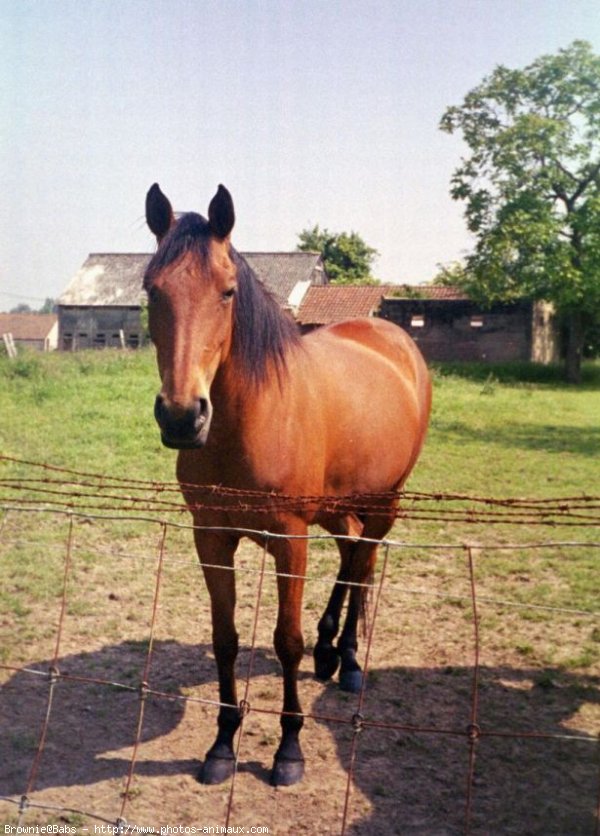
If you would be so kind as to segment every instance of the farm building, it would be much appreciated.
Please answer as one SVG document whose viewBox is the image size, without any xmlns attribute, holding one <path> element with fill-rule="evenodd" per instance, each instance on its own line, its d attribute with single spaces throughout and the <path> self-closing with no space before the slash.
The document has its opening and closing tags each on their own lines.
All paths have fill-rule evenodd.
<svg viewBox="0 0 600 836">
<path fill-rule="evenodd" d="M 0 313 L 0 335 L 11 335 L 15 348 L 24 347 L 44 351 L 56 350 L 58 343 L 58 320 L 56 314 L 16 313 Z"/>
<path fill-rule="evenodd" d="M 397 323 L 411 335 L 428 361 L 471 361 L 500 362 L 518 360 L 547 363 L 557 359 L 557 342 L 550 306 L 524 301 L 512 304 L 498 305 L 485 309 L 477 305 L 456 288 L 432 285 L 409 286 L 387 285 L 358 287 L 330 286 L 309 288 L 297 313 L 297 318 L 303 331 L 345 319 L 361 316 L 378 316 Z"/>
<path fill-rule="evenodd" d="M 142 283 L 143 275 L 151 255 L 142 253 L 132 254 L 90 254 L 58 301 L 59 333 L 59 346 L 66 350 L 120 346 L 137 347 L 143 340 L 141 309 L 145 299 Z M 253 270 L 283 306 L 295 313 L 310 285 L 322 285 L 328 281 L 320 255 L 315 253 L 285 252 L 281 253 L 243 253 Z"/>
<path fill-rule="evenodd" d="M 304 332 L 323 325 L 360 316 L 379 316 L 397 323 L 412 335 L 428 361 L 476 361 L 499 362 L 514 360 L 549 362 L 557 359 L 557 342 L 550 306 L 526 301 L 483 309 L 454 287 L 430 285 L 407 286 L 398 285 L 346 286 L 329 284 L 320 255 L 315 253 L 284 252 L 280 253 L 242 253 L 252 268 L 281 304 L 293 314 Z M 65 350 L 118 346 L 137 347 L 143 340 L 141 309 L 146 297 L 142 287 L 143 274 L 151 254 L 91 254 L 60 297 L 58 305 L 59 329 L 58 345 Z"/>
<path fill-rule="evenodd" d="M 510 304 L 495 304 L 488 308 L 481 307 L 455 288 L 431 285 L 409 288 L 405 296 L 398 290 L 382 299 L 378 315 L 396 323 L 409 332 L 428 361 L 478 361 L 489 362 L 528 361 L 548 363 L 558 360 L 558 339 L 550 305 L 543 303 L 524 300 Z"/>
</svg>

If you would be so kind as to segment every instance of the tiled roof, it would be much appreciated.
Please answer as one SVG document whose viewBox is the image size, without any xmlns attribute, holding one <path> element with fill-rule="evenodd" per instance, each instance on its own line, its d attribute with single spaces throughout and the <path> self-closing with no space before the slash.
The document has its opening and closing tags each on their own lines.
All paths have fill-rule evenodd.
<svg viewBox="0 0 600 836">
<path fill-rule="evenodd" d="M 143 274 L 152 255 L 146 253 L 126 254 L 90 254 L 58 300 L 60 305 L 105 306 L 137 306 L 144 300 L 145 294 L 142 289 Z M 256 274 L 282 304 L 286 303 L 294 287 L 301 281 L 326 281 L 320 255 L 316 253 L 294 252 L 284 253 L 241 253 Z"/>
<path fill-rule="evenodd" d="M 373 315 L 379 307 L 383 297 L 403 299 L 408 302 L 419 299 L 448 300 L 461 300 L 469 298 L 456 287 L 437 285 L 397 285 L 349 286 L 331 284 L 323 287 L 313 286 L 309 288 L 297 313 L 297 319 L 303 325 L 312 326 L 328 324 L 346 319 Z"/>
<path fill-rule="evenodd" d="M 393 286 L 389 285 L 357 286 L 330 285 L 321 287 L 315 285 L 309 288 L 297 313 L 297 318 L 300 323 L 306 325 L 323 325 L 346 319 L 372 315 L 380 305 L 382 297 L 388 293 Z"/>
<path fill-rule="evenodd" d="M 58 300 L 59 305 L 106 306 L 139 306 L 145 296 L 142 287 L 143 274 L 152 255 L 136 252 L 135 254 L 90 254 Z"/>
<path fill-rule="evenodd" d="M 16 340 L 43 340 L 47 338 L 50 332 L 57 321 L 57 316 L 53 314 L 18 313 L 0 313 L 0 334 L 11 333 Z"/>
<path fill-rule="evenodd" d="M 315 284 L 320 284 L 327 281 L 324 271 L 320 254 L 308 252 L 274 252 L 268 253 L 247 252 L 241 253 L 258 277 L 271 291 L 282 305 L 286 304 L 294 288 L 298 283 L 311 280 Z"/>
<path fill-rule="evenodd" d="M 459 300 L 464 300 L 469 298 L 464 292 L 457 287 L 441 285 L 426 285 L 392 285 L 390 291 L 385 295 L 393 298 L 412 299 Z"/>
</svg>

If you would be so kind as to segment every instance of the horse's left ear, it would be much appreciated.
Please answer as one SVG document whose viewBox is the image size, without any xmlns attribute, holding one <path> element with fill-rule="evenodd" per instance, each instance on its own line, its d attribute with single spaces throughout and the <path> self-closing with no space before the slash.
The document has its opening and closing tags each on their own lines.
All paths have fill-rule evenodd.
<svg viewBox="0 0 600 836">
<path fill-rule="evenodd" d="M 219 185 L 217 192 L 210 202 L 208 211 L 208 215 L 211 231 L 218 239 L 225 239 L 230 234 L 235 222 L 235 215 L 233 201 L 230 193 L 223 185 Z"/>
<path fill-rule="evenodd" d="M 145 204 L 147 225 L 156 237 L 159 243 L 169 230 L 174 221 L 173 211 L 169 200 L 162 192 L 156 182 L 148 191 Z"/>
</svg>

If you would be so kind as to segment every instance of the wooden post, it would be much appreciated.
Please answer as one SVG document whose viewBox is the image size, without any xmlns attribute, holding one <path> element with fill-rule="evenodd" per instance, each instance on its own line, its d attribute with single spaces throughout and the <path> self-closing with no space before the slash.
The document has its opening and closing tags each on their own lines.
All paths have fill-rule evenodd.
<svg viewBox="0 0 600 836">
<path fill-rule="evenodd" d="M 14 359 L 17 357 L 17 353 L 16 348 L 14 342 L 12 333 L 8 332 L 3 334 L 2 336 L 7 353 L 9 358 Z"/>
</svg>

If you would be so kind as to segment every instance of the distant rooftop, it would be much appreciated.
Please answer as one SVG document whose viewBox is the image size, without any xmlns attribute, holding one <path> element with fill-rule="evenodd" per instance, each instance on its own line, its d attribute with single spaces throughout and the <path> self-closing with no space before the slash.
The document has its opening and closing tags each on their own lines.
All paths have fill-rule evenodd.
<svg viewBox="0 0 600 836">
<path fill-rule="evenodd" d="M 6 333 L 11 333 L 14 339 L 21 340 L 45 340 L 58 320 L 56 314 L 16 313 L 0 313 L 0 335 Z"/>
<path fill-rule="evenodd" d="M 331 284 L 323 287 L 313 286 L 309 288 L 298 310 L 297 318 L 301 325 L 324 325 L 346 319 L 373 315 L 379 307 L 382 299 L 394 286 L 390 285 L 356 286 L 348 286 Z"/>
<path fill-rule="evenodd" d="M 140 306 L 145 296 L 142 286 L 142 280 L 145 269 L 152 255 L 143 253 L 123 254 L 98 253 L 89 255 L 58 300 L 58 305 L 109 306 Z"/>
<path fill-rule="evenodd" d="M 409 285 L 408 284 L 387 286 L 392 289 L 385 293 L 387 297 L 412 299 L 419 298 L 425 299 L 448 300 L 465 300 L 469 298 L 460 288 L 453 286 L 425 284 L 421 285 Z"/>
<path fill-rule="evenodd" d="M 384 284 L 368 286 L 349 286 L 331 284 L 322 287 L 314 286 L 309 288 L 296 315 L 298 320 L 304 326 L 325 325 L 345 319 L 374 315 L 380 307 L 383 298 L 394 298 L 410 300 L 421 299 L 448 300 L 457 300 L 469 298 L 458 288 L 438 285 L 404 285 Z"/>
<path fill-rule="evenodd" d="M 89 255 L 58 300 L 59 305 L 70 306 L 138 306 L 146 299 L 142 287 L 143 274 L 152 255 L 147 253 L 98 253 Z M 316 253 L 294 252 L 276 253 L 241 253 L 258 277 L 283 305 L 287 304 L 292 292 L 299 282 L 327 282 L 320 255 Z"/>
</svg>

